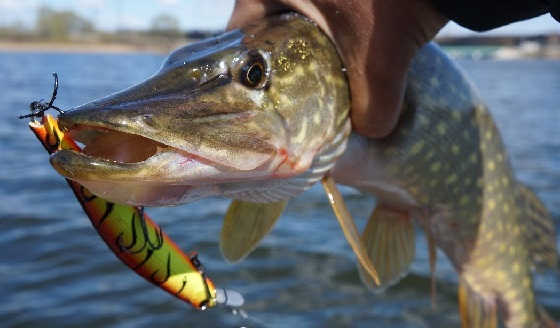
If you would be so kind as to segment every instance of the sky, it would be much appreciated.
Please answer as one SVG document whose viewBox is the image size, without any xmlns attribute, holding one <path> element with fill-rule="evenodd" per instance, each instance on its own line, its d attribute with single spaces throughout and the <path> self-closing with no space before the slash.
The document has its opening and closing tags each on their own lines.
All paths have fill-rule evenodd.
<svg viewBox="0 0 560 328">
<path fill-rule="evenodd" d="M 149 28 L 152 18 L 160 14 L 169 14 L 175 16 L 180 21 L 182 30 L 197 29 L 223 29 L 232 10 L 234 0 L 0 0 L 0 26 L 18 24 L 28 27 L 32 27 L 34 22 L 37 9 L 45 5 L 58 10 L 72 10 L 92 21 L 98 29 L 106 30 L 127 29 L 144 29 Z M 546 33 L 551 32 L 560 33 L 560 24 L 547 14 L 533 19 L 508 25 L 485 33 L 493 35 L 509 35 Z M 449 23 L 440 33 L 440 35 L 451 36 L 476 34 L 453 23 Z"/>
</svg>

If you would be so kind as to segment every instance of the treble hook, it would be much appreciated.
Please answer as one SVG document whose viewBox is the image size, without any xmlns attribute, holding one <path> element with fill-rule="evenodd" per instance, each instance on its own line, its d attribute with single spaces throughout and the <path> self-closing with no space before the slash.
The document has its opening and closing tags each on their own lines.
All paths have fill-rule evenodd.
<svg viewBox="0 0 560 328">
<path fill-rule="evenodd" d="M 30 107 L 31 113 L 26 115 L 19 116 L 19 120 L 20 119 L 31 117 L 42 117 L 44 112 L 51 108 L 55 109 L 57 111 L 63 115 L 64 111 L 53 104 L 56 98 L 59 84 L 58 81 L 58 76 L 56 72 L 52 74 L 54 78 L 54 86 L 52 95 L 50 100 L 47 104 L 41 100 L 39 101 L 34 101 L 30 103 Z"/>
</svg>

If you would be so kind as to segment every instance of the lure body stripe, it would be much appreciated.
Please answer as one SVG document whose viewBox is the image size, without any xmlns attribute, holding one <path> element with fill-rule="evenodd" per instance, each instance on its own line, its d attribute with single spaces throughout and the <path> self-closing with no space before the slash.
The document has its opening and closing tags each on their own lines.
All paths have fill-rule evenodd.
<svg viewBox="0 0 560 328">
<path fill-rule="evenodd" d="M 139 275 L 173 295 L 191 304 L 198 309 L 203 309 L 214 306 L 216 302 L 216 290 L 214 284 L 206 275 L 196 255 L 189 257 L 155 224 L 143 210 L 143 208 L 109 202 L 92 194 L 89 190 L 78 183 L 67 179 L 68 183 L 97 232 L 116 256 Z M 50 154 L 62 149 L 80 150 L 77 144 L 62 132 L 58 127 L 56 119 L 49 115 L 44 115 L 42 122 L 34 121 L 30 123 L 30 128 Z"/>
</svg>

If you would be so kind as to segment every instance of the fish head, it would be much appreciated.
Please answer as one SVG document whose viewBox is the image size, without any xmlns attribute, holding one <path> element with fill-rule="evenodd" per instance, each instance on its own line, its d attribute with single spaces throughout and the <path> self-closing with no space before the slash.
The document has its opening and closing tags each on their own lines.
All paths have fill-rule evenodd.
<svg viewBox="0 0 560 328">
<path fill-rule="evenodd" d="M 295 177 L 308 169 L 319 150 L 335 136 L 348 120 L 349 94 L 345 75 L 334 46 L 315 24 L 295 13 L 263 19 L 240 30 L 229 31 L 219 36 L 183 47 L 171 53 L 158 72 L 143 82 L 122 91 L 80 106 L 59 116 L 59 125 L 71 137 L 83 146 L 82 152 L 61 150 L 51 156 L 51 164 L 60 174 L 85 186 L 97 195 L 113 201 L 136 205 L 174 205 L 213 195 L 221 195 L 222 185 L 242 185 L 247 182 Z"/>
</svg>

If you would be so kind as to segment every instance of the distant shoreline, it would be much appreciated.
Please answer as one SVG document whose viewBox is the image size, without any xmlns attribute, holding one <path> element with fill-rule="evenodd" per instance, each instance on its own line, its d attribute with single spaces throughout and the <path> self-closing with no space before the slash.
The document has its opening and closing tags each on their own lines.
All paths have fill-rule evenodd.
<svg viewBox="0 0 560 328">
<path fill-rule="evenodd" d="M 145 42 L 129 43 L 107 42 L 85 42 L 25 41 L 0 40 L 0 53 L 15 53 L 19 52 L 48 53 L 114 54 L 139 53 L 164 55 L 177 48 L 193 41 L 184 39 L 175 39 L 175 40 L 164 42 Z M 532 42 L 525 42 L 518 46 L 488 45 L 442 45 L 448 54 L 455 59 L 494 60 L 537 59 L 560 59 L 560 45 L 542 45 Z"/>
<path fill-rule="evenodd" d="M 141 45 L 117 43 L 87 43 L 65 42 L 25 42 L 0 40 L 0 52 L 27 52 L 50 53 L 131 53 L 141 53 L 164 54 L 180 46 L 179 42 L 160 46 L 154 45 Z M 183 44 L 187 43 L 186 39 Z"/>
</svg>

